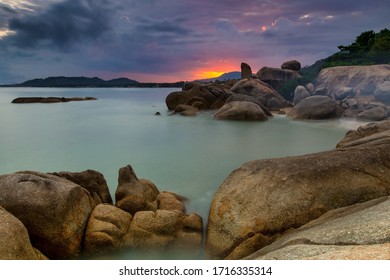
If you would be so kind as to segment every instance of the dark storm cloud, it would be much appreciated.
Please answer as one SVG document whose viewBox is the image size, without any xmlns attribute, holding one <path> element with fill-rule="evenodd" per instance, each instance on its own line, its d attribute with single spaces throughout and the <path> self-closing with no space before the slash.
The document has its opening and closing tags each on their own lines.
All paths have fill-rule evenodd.
<svg viewBox="0 0 390 280">
<path fill-rule="evenodd" d="M 71 0 L 25 0 L 26 8 L 17 10 L 0 4 L 0 29 L 14 32 L 0 38 L 0 50 L 3 54 L 4 65 L 36 75 L 38 68 L 42 76 L 52 74 L 54 69 L 59 74 L 68 75 L 70 71 L 78 71 L 86 75 L 90 72 L 113 73 L 137 73 L 141 74 L 188 73 L 193 69 L 210 67 L 219 68 L 219 62 L 230 61 L 237 69 L 241 61 L 252 63 L 255 68 L 265 65 L 278 67 L 283 60 L 297 58 L 304 64 L 310 64 L 337 51 L 337 46 L 341 44 L 349 44 L 362 32 L 368 30 L 378 31 L 389 26 L 390 3 L 386 0 L 315 0 L 241 0 L 94 0 L 75 1 Z M 28 63 L 19 53 L 23 53 L 29 56 Z"/>
<path fill-rule="evenodd" d="M 38 14 L 30 14 L 24 17 L 20 17 L 14 18 L 9 21 L 9 29 L 16 33 L 10 38 L 17 47 L 24 48 L 31 48 L 45 44 L 53 45 L 60 48 L 66 48 L 75 42 L 99 38 L 102 34 L 110 28 L 110 8 L 108 1 L 102 0 L 97 1 L 91 0 L 78 1 L 70 0 L 53 4 L 46 10 Z"/>
</svg>

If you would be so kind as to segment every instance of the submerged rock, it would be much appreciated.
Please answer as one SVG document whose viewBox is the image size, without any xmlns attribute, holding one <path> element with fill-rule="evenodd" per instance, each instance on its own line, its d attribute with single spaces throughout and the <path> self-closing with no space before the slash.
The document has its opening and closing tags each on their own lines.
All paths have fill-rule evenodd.
<svg viewBox="0 0 390 280">
<path fill-rule="evenodd" d="M 246 163 L 230 174 L 215 194 L 211 204 L 206 236 L 206 250 L 210 257 L 226 259 L 237 259 L 242 258 L 272 243 L 281 235 L 292 229 L 298 228 L 319 217 L 328 211 L 385 196 L 390 194 L 390 139 L 389 130 L 360 139 L 336 150 L 306 155 L 264 160 L 259 160 Z"/>
</svg>

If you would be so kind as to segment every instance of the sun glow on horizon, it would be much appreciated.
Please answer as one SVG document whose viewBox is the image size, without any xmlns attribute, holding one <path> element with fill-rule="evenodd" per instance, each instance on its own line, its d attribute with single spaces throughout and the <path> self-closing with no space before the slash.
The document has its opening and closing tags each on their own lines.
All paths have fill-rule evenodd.
<svg viewBox="0 0 390 280">
<path fill-rule="evenodd" d="M 220 71 L 204 70 L 200 70 L 195 73 L 196 78 L 199 79 L 201 79 L 216 78 L 229 71 Z"/>
</svg>

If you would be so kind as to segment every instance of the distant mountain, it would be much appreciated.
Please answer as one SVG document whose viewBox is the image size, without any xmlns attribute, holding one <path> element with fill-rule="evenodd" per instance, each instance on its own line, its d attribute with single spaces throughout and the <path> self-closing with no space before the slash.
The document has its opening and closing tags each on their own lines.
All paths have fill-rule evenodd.
<svg viewBox="0 0 390 280">
<path fill-rule="evenodd" d="M 205 79 L 195 80 L 195 82 L 205 83 L 209 83 L 217 81 L 215 80 L 224 81 L 234 79 L 241 79 L 241 72 L 239 71 L 233 71 L 235 72 L 231 72 L 225 73 L 217 77 L 213 78 Z"/>
<path fill-rule="evenodd" d="M 20 84 L 13 85 L 13 86 L 24 87 L 122 87 L 135 86 L 139 84 L 139 82 L 125 78 L 120 78 L 106 81 L 102 79 L 95 77 L 91 78 L 85 77 L 68 77 L 60 76 L 58 77 L 50 77 L 43 79 L 35 79 L 26 81 Z"/>
</svg>

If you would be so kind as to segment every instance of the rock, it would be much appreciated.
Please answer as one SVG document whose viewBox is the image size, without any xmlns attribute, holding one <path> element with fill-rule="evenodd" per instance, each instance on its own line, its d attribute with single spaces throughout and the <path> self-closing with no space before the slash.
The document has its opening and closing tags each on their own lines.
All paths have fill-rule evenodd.
<svg viewBox="0 0 390 280">
<path fill-rule="evenodd" d="M 349 87 L 340 87 L 339 89 L 334 92 L 334 96 L 332 96 L 333 99 L 338 100 L 343 100 L 347 98 L 352 98 L 356 95 L 353 88 Z"/>
<path fill-rule="evenodd" d="M 343 113 L 343 117 L 348 118 L 353 118 L 353 119 L 357 118 L 357 116 L 359 113 L 359 111 L 355 109 L 347 108 L 349 109 L 346 109 Z"/>
<path fill-rule="evenodd" d="M 84 252 L 87 254 L 99 254 L 123 249 L 122 244 L 123 239 L 129 228 L 132 218 L 130 214 L 110 204 L 101 204 L 96 206 L 93 211 L 87 225 L 84 241 Z"/>
<path fill-rule="evenodd" d="M 104 177 L 100 172 L 92 170 L 87 170 L 80 172 L 64 172 L 52 173 L 52 174 L 66 179 L 79 185 L 89 191 L 92 195 L 96 194 L 99 198 L 100 202 L 95 204 L 103 203 L 107 203 L 111 204 L 113 203 L 109 189 L 106 181 Z M 97 202 L 99 201 L 94 201 Z"/>
<path fill-rule="evenodd" d="M 133 169 L 129 164 L 119 170 L 118 186 L 115 195 L 116 201 L 115 206 L 129 213 L 133 216 L 136 212 L 140 211 L 149 210 L 153 205 L 157 199 L 158 194 L 154 188 L 138 179 Z"/>
<path fill-rule="evenodd" d="M 313 84 L 312 83 L 308 83 L 305 87 L 311 95 L 314 94 L 315 88 Z"/>
<path fill-rule="evenodd" d="M 148 211 L 141 211 L 136 213 L 134 217 L 124 241 L 125 247 L 136 248 L 140 248 L 144 250 L 151 249 L 167 250 L 168 249 L 177 248 L 196 249 L 196 252 L 201 247 L 202 239 L 202 230 L 203 230 L 201 217 L 195 214 L 185 215 L 179 211 L 157 210 L 156 212 Z"/>
<path fill-rule="evenodd" d="M 356 98 L 349 98 L 345 100 L 345 102 L 349 108 L 357 108 L 358 104 L 358 102 Z"/>
<path fill-rule="evenodd" d="M 156 116 L 161 116 L 161 113 L 160 112 L 156 112 L 155 115 Z"/>
<path fill-rule="evenodd" d="M 342 114 L 342 110 L 340 106 L 333 100 L 326 96 L 312 96 L 304 99 L 298 104 L 291 109 L 287 115 L 289 117 L 293 119 L 327 119 L 340 117 Z"/>
<path fill-rule="evenodd" d="M 0 206 L 0 260 L 34 260 L 47 259 L 40 252 L 32 247 L 29 237 L 28 232 L 23 223 Z"/>
<path fill-rule="evenodd" d="M 247 95 L 239 94 L 234 94 L 226 100 L 225 104 L 234 101 L 244 101 L 251 102 L 259 106 L 268 117 L 272 117 L 273 116 L 269 109 L 265 106 L 259 101 L 255 98 L 251 96 Z"/>
<path fill-rule="evenodd" d="M 257 77 L 262 81 L 266 82 L 268 84 L 273 88 L 276 90 L 278 90 L 283 87 L 284 84 L 289 81 L 294 80 L 300 77 L 299 73 L 296 71 L 286 69 L 282 69 L 269 67 L 262 67 L 257 73 Z"/>
<path fill-rule="evenodd" d="M 75 258 L 80 255 L 82 241 L 87 221 L 92 211 L 94 204 L 89 192 L 80 186 L 68 180 L 53 175 L 28 171 L 24 171 L 0 176 L 0 205 L 23 223 L 29 232 L 31 242 L 35 248 L 51 259 L 64 259 Z"/>
<path fill-rule="evenodd" d="M 179 114 L 182 116 L 187 116 L 192 117 L 190 116 L 195 116 L 197 115 L 197 111 L 191 110 L 185 110 L 187 111 L 183 111 Z"/>
<path fill-rule="evenodd" d="M 195 112 L 199 111 L 199 109 L 195 107 L 183 104 L 181 104 L 177 106 L 174 110 L 176 113 L 180 113 L 184 111 L 195 111 Z"/>
<path fill-rule="evenodd" d="M 386 82 L 385 80 L 382 84 L 378 84 L 375 89 L 374 94 L 376 100 L 380 101 L 386 104 L 390 105 L 390 82 L 388 79 Z"/>
<path fill-rule="evenodd" d="M 173 211 L 174 210 L 179 211 L 183 213 L 187 212 L 186 211 L 185 205 L 183 203 L 178 197 L 178 196 L 173 193 L 162 191 L 164 192 L 160 192 L 157 198 L 158 202 L 158 209 L 165 210 L 169 210 Z"/>
<path fill-rule="evenodd" d="M 387 117 L 387 113 L 385 108 L 381 107 L 375 107 L 370 109 L 369 109 L 362 112 L 357 115 L 357 117 L 359 120 L 368 121 L 379 121 L 383 120 Z"/>
<path fill-rule="evenodd" d="M 319 217 L 328 211 L 385 196 L 390 193 L 390 131 L 385 131 L 386 135 L 378 136 L 374 135 L 357 140 L 363 143 L 330 151 L 300 156 L 254 161 L 246 163 L 238 169 L 232 172 L 219 188 L 212 201 L 209 216 L 206 239 L 206 250 L 211 258 L 234 259 L 242 258 L 272 243 L 276 238 L 290 230 L 297 228 Z"/>
<path fill-rule="evenodd" d="M 241 79 L 251 79 L 252 77 L 252 70 L 251 68 L 247 63 L 243 62 L 241 64 Z"/>
<path fill-rule="evenodd" d="M 18 104 L 27 103 L 58 103 L 62 102 L 79 101 L 88 101 L 97 100 L 97 98 L 91 97 L 84 97 L 86 98 L 76 97 L 69 98 L 61 97 L 19 97 L 15 99 L 10 103 Z"/>
<path fill-rule="evenodd" d="M 254 103 L 245 101 L 233 101 L 228 103 L 227 103 L 215 113 L 214 118 L 220 120 L 234 120 L 255 121 L 264 121 L 269 119 L 264 112 L 259 106 Z"/>
<path fill-rule="evenodd" d="M 326 87 L 319 87 L 315 89 L 314 94 L 314 95 L 319 96 L 328 96 L 328 91 Z"/>
<path fill-rule="evenodd" d="M 342 89 L 348 88 L 353 89 L 353 94 L 349 96 L 356 97 L 361 105 L 365 100 L 365 96 L 372 96 L 376 98 L 382 99 L 378 96 L 382 96 L 381 92 L 381 88 L 387 88 L 390 80 L 390 65 L 373 65 L 369 66 L 343 66 L 324 68 L 319 74 L 315 82 L 317 88 L 327 88 L 327 96 L 336 99 L 344 99 L 345 93 Z M 378 89 L 376 97 L 375 94 L 375 90 Z M 341 92 L 342 96 L 338 96 Z"/>
<path fill-rule="evenodd" d="M 302 86 L 297 86 L 294 92 L 294 96 L 293 103 L 295 105 L 299 103 L 304 99 L 311 96 L 310 95 L 310 94 L 306 88 Z"/>
<path fill-rule="evenodd" d="M 295 60 L 290 60 L 292 61 L 288 61 L 284 62 L 281 66 L 281 69 L 286 69 L 290 70 L 299 71 L 301 69 L 301 65 L 299 61 Z"/>
<path fill-rule="evenodd" d="M 386 120 L 388 121 L 383 121 L 374 123 L 370 123 L 366 125 L 358 127 L 356 130 L 352 130 L 348 131 L 343 139 L 338 143 L 336 147 L 339 148 L 347 147 L 355 144 L 358 140 L 363 139 L 370 139 L 369 136 L 371 136 L 375 134 L 379 134 L 386 131 L 390 130 L 390 120 Z"/>
<path fill-rule="evenodd" d="M 231 89 L 231 91 L 237 94 L 247 95 L 253 97 L 261 103 L 270 109 L 267 104 L 273 97 L 278 100 L 278 104 L 280 108 L 286 107 L 290 107 L 292 105 L 284 99 L 279 93 L 266 83 L 261 81 L 257 79 L 245 80 L 245 79 L 237 82 Z"/>
<path fill-rule="evenodd" d="M 214 106 L 214 107 L 218 104 L 223 104 L 227 98 L 231 96 L 230 87 L 224 85 L 218 84 L 213 84 L 203 85 L 196 83 L 191 83 L 184 88 L 189 90 L 178 92 L 173 92 L 169 94 L 166 98 L 166 103 L 169 110 L 174 110 L 178 105 L 183 104 L 192 106 L 197 108 L 201 110 L 207 110 Z"/>
<path fill-rule="evenodd" d="M 249 259 L 311 259 L 364 260 L 386 259 L 390 259 L 390 244 L 388 240 L 390 236 L 390 221 L 388 217 L 390 213 L 390 197 L 385 197 L 373 200 L 347 207 L 331 210 L 317 219 L 310 222 L 300 228 L 287 233 L 270 245 L 262 249 L 247 257 Z"/>
</svg>

